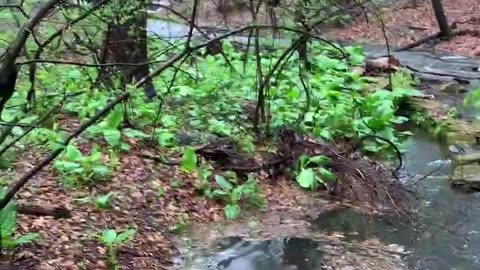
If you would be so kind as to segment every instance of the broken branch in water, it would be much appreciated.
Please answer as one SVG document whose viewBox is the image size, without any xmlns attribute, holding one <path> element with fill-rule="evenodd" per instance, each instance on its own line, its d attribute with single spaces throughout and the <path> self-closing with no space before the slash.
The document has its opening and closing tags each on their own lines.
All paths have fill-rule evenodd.
<svg viewBox="0 0 480 270">
<path fill-rule="evenodd" d="M 47 156 L 39 163 L 33 168 L 11 184 L 8 188 L 6 192 L 5 196 L 0 202 L 0 210 L 4 208 L 11 200 L 14 196 L 31 178 L 48 165 L 57 157 L 64 151 L 65 147 L 59 147 Z M 92 125 L 111 110 L 114 106 L 121 102 L 125 100 L 129 97 L 129 92 L 124 92 L 106 105 L 92 117 L 88 121 L 84 123 L 65 139 L 62 146 L 67 146 L 71 140 L 75 138 Z"/>
</svg>

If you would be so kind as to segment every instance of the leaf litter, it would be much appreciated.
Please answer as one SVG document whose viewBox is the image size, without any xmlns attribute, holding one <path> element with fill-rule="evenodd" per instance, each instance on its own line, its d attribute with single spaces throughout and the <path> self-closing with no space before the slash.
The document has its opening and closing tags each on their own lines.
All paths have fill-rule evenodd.
<svg viewBox="0 0 480 270">
<path fill-rule="evenodd" d="M 422 38 L 433 34 L 439 31 L 436 19 L 431 5 L 431 1 L 402 1 L 405 2 L 417 2 L 416 8 L 410 4 L 394 5 L 381 9 L 381 12 L 389 42 L 392 47 L 401 47 L 409 44 Z M 457 27 L 456 32 L 463 33 L 447 41 L 439 41 L 433 48 L 439 52 L 444 52 L 467 56 L 471 57 L 476 56 L 480 56 L 480 33 L 478 32 L 480 11 L 480 2 L 477 0 L 446 0 L 442 1 L 449 23 L 457 22 Z M 368 23 L 363 16 L 356 18 L 353 22 L 342 28 L 337 28 L 329 29 L 326 35 L 334 40 L 385 45 L 385 41 L 379 20 L 375 18 L 374 12 L 368 13 Z M 429 48 L 429 44 L 425 44 L 421 48 Z"/>
<path fill-rule="evenodd" d="M 175 230 L 181 224 L 195 232 L 214 238 L 227 235 L 228 230 L 224 230 L 221 234 L 213 234 L 208 224 L 219 224 L 223 219 L 223 205 L 196 195 L 196 175 L 182 172 L 178 166 L 165 165 L 140 157 L 141 144 L 132 144 L 130 151 L 121 152 L 119 166 L 111 179 L 88 190 L 66 190 L 61 185 L 60 176 L 51 168 L 41 171 L 18 195 L 18 201 L 41 205 L 65 206 L 72 211 L 72 217 L 65 219 L 19 215 L 18 226 L 18 233 L 40 233 L 40 240 L 19 248 L 15 256 L 16 264 L 29 269 L 107 269 L 106 250 L 97 240 L 103 229 L 114 229 L 118 231 L 133 228 L 137 229 L 137 233 L 133 240 L 118 248 L 118 259 L 123 269 L 165 269 L 171 266 L 173 258 L 179 255 L 178 240 L 175 236 Z M 266 200 L 264 209 L 251 212 L 247 208 L 241 218 L 250 218 L 260 217 L 256 234 L 263 237 L 295 235 L 313 236 L 308 230 L 307 220 L 314 218 L 321 212 L 337 208 L 354 206 L 352 204 L 339 202 L 335 204 L 319 197 L 323 193 L 309 193 L 298 188 L 293 181 L 281 174 L 275 182 L 267 180 L 267 175 L 259 174 L 258 181 L 264 192 Z M 310 149 L 312 155 L 329 148 L 310 141 L 297 141 L 292 134 L 283 138 L 291 141 L 285 147 L 283 158 L 287 161 Z M 232 149 L 218 144 L 214 147 L 202 149 L 220 169 L 229 165 L 215 159 L 218 153 L 222 154 L 224 159 L 238 164 L 244 161 L 249 165 L 257 161 L 234 154 Z M 111 193 L 110 209 L 98 209 L 92 201 L 84 202 L 80 199 Z M 229 232 L 239 235 L 246 235 L 252 230 L 243 228 L 241 220 L 226 221 L 236 229 Z M 29 151 L 22 154 L 17 160 L 27 160 L 33 164 L 41 157 L 42 153 Z M 15 167 L 14 174 L 20 175 L 30 167 L 29 163 L 19 162 Z M 91 148 L 92 142 L 87 140 L 78 140 L 78 147 L 82 152 Z M 345 176 L 347 186 L 355 182 L 355 174 Z M 172 186 L 172 180 L 177 182 L 177 186 Z M 242 170 L 245 166 L 233 167 Z M 376 172 L 372 171 L 364 174 L 369 175 Z"/>
</svg>

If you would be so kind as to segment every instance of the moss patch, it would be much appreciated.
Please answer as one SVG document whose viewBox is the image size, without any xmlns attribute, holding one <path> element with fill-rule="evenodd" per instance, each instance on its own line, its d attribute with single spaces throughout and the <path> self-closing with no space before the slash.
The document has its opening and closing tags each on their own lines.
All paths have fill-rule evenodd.
<svg viewBox="0 0 480 270">
<path fill-rule="evenodd" d="M 452 110 L 450 106 L 438 102 L 440 101 L 415 98 L 410 98 L 407 103 L 411 113 L 412 111 L 411 119 L 421 127 L 426 129 L 429 132 L 436 137 L 446 141 L 448 143 L 458 143 L 456 144 L 471 145 L 476 144 L 480 138 L 480 125 L 474 123 L 470 123 L 464 120 L 455 118 L 451 113 Z"/>
</svg>

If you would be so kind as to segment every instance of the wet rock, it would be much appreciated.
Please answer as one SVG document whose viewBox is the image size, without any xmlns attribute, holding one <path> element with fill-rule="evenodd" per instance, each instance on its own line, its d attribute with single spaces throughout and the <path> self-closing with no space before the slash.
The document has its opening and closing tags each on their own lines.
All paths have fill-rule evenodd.
<svg viewBox="0 0 480 270">
<path fill-rule="evenodd" d="M 458 155 L 464 154 L 465 152 L 465 151 L 462 147 L 455 145 L 451 145 L 448 147 L 448 151 L 449 155 L 453 156 Z"/>
<path fill-rule="evenodd" d="M 415 98 L 410 98 L 408 102 L 412 109 L 423 114 L 428 120 L 423 123 L 422 126 L 427 129 L 431 129 L 440 126 L 440 133 L 436 133 L 444 138 L 447 143 L 451 143 L 467 145 L 475 145 L 480 143 L 480 125 L 476 123 L 470 123 L 463 119 L 452 118 L 449 113 L 451 107 L 436 100 L 421 99 Z"/>
<path fill-rule="evenodd" d="M 480 165 L 475 165 L 467 164 L 469 165 L 457 166 L 454 171 L 453 176 L 451 179 L 451 184 L 454 186 L 460 187 L 467 190 L 476 191 L 480 190 Z"/>
<path fill-rule="evenodd" d="M 474 163 L 480 164 L 480 152 L 475 152 L 473 153 L 463 154 L 454 156 L 454 160 L 457 165 L 473 164 Z"/>
<path fill-rule="evenodd" d="M 466 88 L 458 82 L 457 81 L 453 81 L 451 82 L 446 83 L 442 85 L 441 84 L 440 91 L 442 92 L 450 94 L 456 94 L 463 93 L 467 92 Z"/>
</svg>

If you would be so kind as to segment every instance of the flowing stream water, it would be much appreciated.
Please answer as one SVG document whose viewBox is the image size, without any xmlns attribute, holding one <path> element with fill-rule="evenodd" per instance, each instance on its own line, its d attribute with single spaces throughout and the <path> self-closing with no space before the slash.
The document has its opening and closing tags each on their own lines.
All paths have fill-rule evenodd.
<svg viewBox="0 0 480 270">
<path fill-rule="evenodd" d="M 333 232 L 341 232 L 346 235 L 348 241 L 377 238 L 386 243 L 398 244 L 403 246 L 412 253 L 406 258 L 409 269 L 454 270 L 467 270 L 480 269 L 480 203 L 480 193 L 462 193 L 451 188 L 448 181 L 449 164 L 446 159 L 446 147 L 433 140 L 421 131 L 416 131 L 409 140 L 405 157 L 405 171 L 418 176 L 424 176 L 442 165 L 440 169 L 428 177 L 416 182 L 407 182 L 419 195 L 418 215 L 422 218 L 421 227 L 404 225 L 400 222 L 394 222 L 361 214 L 352 210 L 342 210 L 326 212 L 312 222 L 313 228 L 320 233 Z M 277 270 L 292 270 L 329 269 L 320 267 L 325 253 L 322 245 L 312 240 L 299 238 L 288 238 L 248 241 L 238 237 L 220 238 L 214 246 L 197 252 L 193 257 L 195 262 L 184 269 Z M 394 54 L 402 63 L 424 72 L 422 76 L 440 80 L 447 79 L 451 76 L 459 76 L 470 81 L 470 89 L 477 86 L 480 79 L 480 61 L 451 55 L 436 56 L 423 52 L 403 52 Z M 150 32 L 164 37 L 184 37 L 188 30 L 187 26 L 169 22 L 150 20 L 148 26 Z M 473 116 L 477 111 L 464 109 L 461 104 L 462 95 L 446 98 L 446 101 Z M 367 55 L 372 57 L 385 55 L 385 49 L 374 46 L 363 47 Z"/>
</svg>

